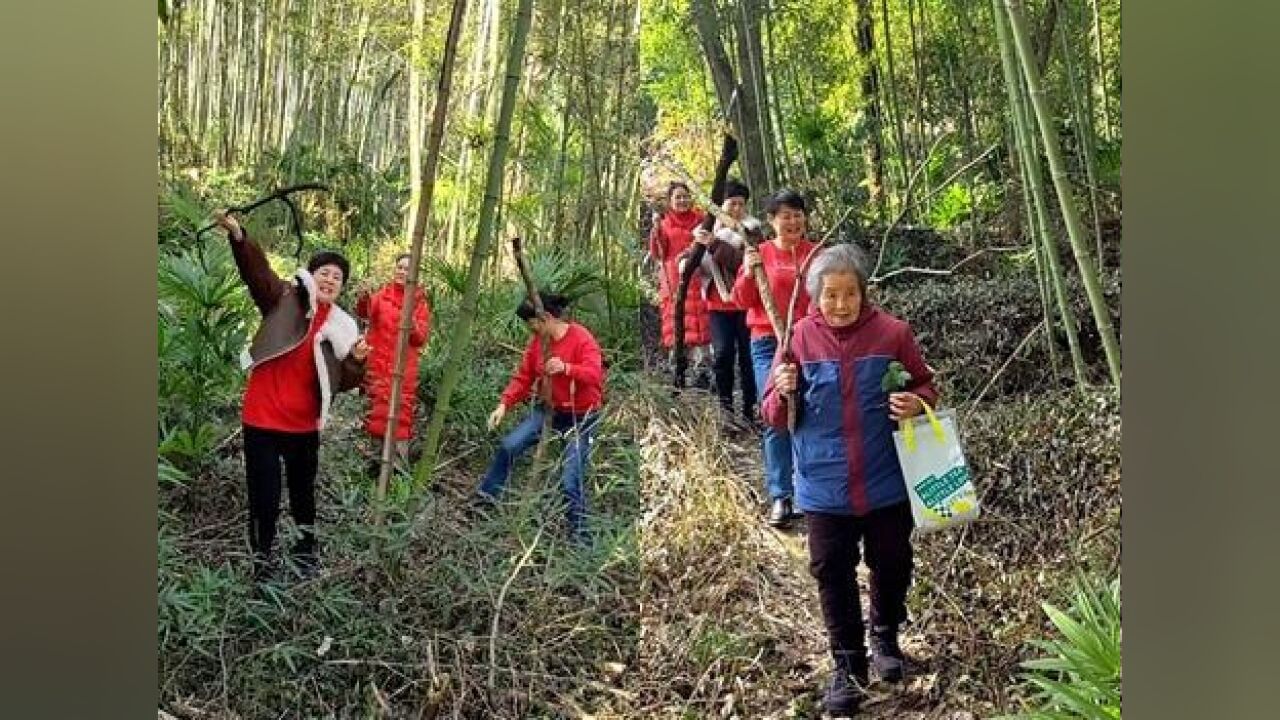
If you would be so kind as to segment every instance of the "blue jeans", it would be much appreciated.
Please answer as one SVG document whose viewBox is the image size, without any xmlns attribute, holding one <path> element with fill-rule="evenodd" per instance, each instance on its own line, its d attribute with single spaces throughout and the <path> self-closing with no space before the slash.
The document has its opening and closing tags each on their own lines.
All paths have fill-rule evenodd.
<svg viewBox="0 0 1280 720">
<path fill-rule="evenodd" d="M 793 460 L 791 436 L 787 431 L 775 429 L 766 425 L 763 434 L 763 446 L 766 474 L 766 487 L 771 499 L 791 498 L 793 494 Z M 763 337 L 751 340 L 750 345 L 756 384 L 762 396 L 766 386 L 777 348 L 777 339 L 773 337 Z"/>
<path fill-rule="evenodd" d="M 572 533 L 580 537 L 585 530 L 586 507 L 584 481 L 593 445 L 593 435 L 599 422 L 599 413 L 595 411 L 576 416 L 569 412 L 555 411 L 552 418 L 552 428 L 565 436 L 566 442 L 561 458 L 563 465 L 561 482 L 568 509 L 567 515 Z M 501 494 L 507 484 L 514 462 L 539 442 L 545 418 L 545 409 L 535 406 L 524 420 L 505 436 L 486 473 L 479 490 L 495 498 Z"/>
</svg>

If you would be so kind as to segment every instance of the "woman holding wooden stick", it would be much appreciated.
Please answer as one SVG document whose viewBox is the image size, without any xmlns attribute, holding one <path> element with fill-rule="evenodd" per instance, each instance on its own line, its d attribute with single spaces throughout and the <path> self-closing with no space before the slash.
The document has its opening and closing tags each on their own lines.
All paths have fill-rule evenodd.
<svg viewBox="0 0 1280 720">
<path fill-rule="evenodd" d="M 568 509 L 567 515 L 572 539 L 581 541 L 586 539 L 586 501 L 584 483 L 603 398 L 605 374 L 600 346 L 590 331 L 580 324 L 561 319 L 569 301 L 561 295 L 539 293 L 546 316 L 539 319 L 532 300 L 527 297 L 515 312 L 528 325 L 532 334 L 521 361 L 487 422 L 491 430 L 498 427 L 510 409 L 532 396 L 535 383 L 550 383 L 550 408 L 536 403 L 522 422 L 504 437 L 476 493 L 476 500 L 482 505 L 494 504 L 504 490 L 515 461 L 539 442 L 547 413 L 551 413 L 551 428 L 566 437 L 561 482 Z M 540 340 L 546 340 L 548 350 L 544 361 Z"/>
<path fill-rule="evenodd" d="M 667 193 L 668 207 L 654 227 L 649 240 L 649 253 L 662 264 L 659 270 L 659 297 L 662 319 L 662 346 L 674 355 L 675 337 L 675 298 L 681 274 L 679 261 L 682 255 L 693 243 L 693 231 L 705 217 L 703 211 L 694 206 L 691 190 L 683 181 L 670 182 Z M 684 331 L 683 343 L 692 353 L 695 365 L 700 365 L 711 340 L 708 314 L 705 303 L 699 295 L 686 297 L 683 317 Z"/>
<path fill-rule="evenodd" d="M 708 248 L 701 262 L 703 276 L 700 292 L 708 311 L 713 351 L 713 367 L 716 391 L 726 415 L 732 416 L 735 375 L 741 391 L 743 419 L 749 423 L 757 421 L 757 389 L 750 349 L 750 333 L 746 319 L 746 311 L 732 299 L 733 282 L 741 264 L 744 245 L 742 237 L 718 218 L 713 230 L 707 231 L 700 227 L 694 231 L 694 241 Z M 735 180 L 728 180 L 722 209 L 732 220 L 740 222 L 746 215 L 746 203 L 750 195 L 747 186 Z"/>
<path fill-rule="evenodd" d="M 846 715 L 858 710 L 872 669 L 884 681 L 899 682 L 904 678 L 904 657 L 898 642 L 899 626 L 907 620 L 906 600 L 913 572 L 912 532 L 914 523 L 903 474 L 893 441 L 895 425 L 924 411 L 922 401 L 936 406 L 939 394 L 909 324 L 877 307 L 867 298 L 868 266 L 859 247 L 842 243 L 820 252 L 804 280 L 819 310 L 796 322 L 787 357 L 780 357 L 763 395 L 762 416 L 772 427 L 787 428 L 787 404 L 799 403 L 794 433 L 797 469 L 797 501 L 807 520 L 810 572 L 816 580 L 835 671 L 824 702 L 832 715 Z M 856 569 L 864 558 L 869 574 L 871 659 L 866 658 L 867 639 Z"/>
<path fill-rule="evenodd" d="M 803 196 L 791 189 L 781 189 L 766 201 L 766 218 L 773 230 L 773 238 L 756 249 L 748 245 L 743 251 L 743 262 L 733 288 L 733 301 L 746 310 L 746 320 L 751 336 L 750 346 L 756 386 L 764 388 L 778 350 L 778 335 L 784 328 L 774 328 L 753 275 L 754 268 L 762 266 L 768 279 L 769 291 L 776 308 L 788 308 L 795 292 L 795 318 L 808 314 L 809 298 L 802 285 L 797 290 L 798 270 L 816 246 L 805 237 L 807 229 L 807 206 Z M 786 526 L 794 517 L 793 500 L 793 466 L 791 437 L 785 429 L 766 427 L 762 435 L 767 489 L 771 502 L 767 521 L 774 527 Z"/>
<path fill-rule="evenodd" d="M 216 225 L 227 233 L 240 277 L 263 318 L 241 361 L 249 372 L 242 407 L 243 443 L 249 516 L 248 525 L 255 580 L 266 581 L 273 573 L 273 548 L 280 509 L 282 473 L 287 481 L 290 509 L 301 536 L 290 553 L 303 576 L 317 572 L 318 550 L 314 527 L 316 516 L 315 491 L 320 433 L 326 425 L 333 395 L 359 386 L 371 348 L 355 322 L 336 302 L 349 275 L 349 263 L 343 255 L 328 251 L 318 252 L 288 280 L 275 274 L 264 251 L 231 216 L 221 212 L 216 215 Z"/>
</svg>

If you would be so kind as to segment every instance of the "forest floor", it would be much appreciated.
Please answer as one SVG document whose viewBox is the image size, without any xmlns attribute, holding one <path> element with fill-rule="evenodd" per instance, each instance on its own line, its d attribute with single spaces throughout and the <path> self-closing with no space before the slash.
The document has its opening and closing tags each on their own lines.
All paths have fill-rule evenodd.
<svg viewBox="0 0 1280 720">
<path fill-rule="evenodd" d="M 160 551 L 160 694 L 162 711 L 190 720 L 272 717 L 679 719 L 817 718 L 831 667 L 815 582 L 808 574 L 803 521 L 782 532 L 766 526 L 758 433 L 726 425 L 709 393 L 693 389 L 674 394 L 651 349 L 646 370 L 610 373 L 609 409 L 599 432 L 589 487 L 595 542 L 585 550 L 567 545 L 558 524 L 559 486 L 554 469 L 536 478 L 521 464 L 498 512 L 477 516 L 466 503 L 497 437 L 458 426 L 451 436 L 444 468 L 425 491 L 397 479 L 385 528 L 369 524 L 372 485 L 359 446 L 361 400 L 344 396 L 321 452 L 320 531 L 325 550 L 324 571 L 316 580 L 285 582 L 263 595 L 248 580 L 244 546 L 243 476 L 237 440 L 232 435 L 199 475 L 162 493 Z M 982 504 L 982 517 L 969 525 L 916 538 L 915 576 L 901 643 L 908 656 L 908 678 L 902 685 L 873 684 L 861 717 L 936 720 L 986 718 L 1017 708 L 1015 682 L 1030 641 L 1050 634 L 1041 602 L 1062 603 L 1076 575 L 1115 577 L 1120 562 L 1120 407 L 1113 391 L 1029 386 L 1016 362 L 989 395 L 957 408 L 962 438 Z M 934 323 L 921 313 L 927 332 L 974 361 L 942 360 L 939 365 L 975 373 L 966 387 L 975 387 L 1018 341 L 1021 331 Z M 953 283 L 944 288 L 954 304 L 982 314 L 988 288 L 976 281 L 969 297 Z M 1003 352 L 968 353 L 969 338 L 999 339 Z M 1007 285 L 997 299 L 1012 319 Z"/>
</svg>

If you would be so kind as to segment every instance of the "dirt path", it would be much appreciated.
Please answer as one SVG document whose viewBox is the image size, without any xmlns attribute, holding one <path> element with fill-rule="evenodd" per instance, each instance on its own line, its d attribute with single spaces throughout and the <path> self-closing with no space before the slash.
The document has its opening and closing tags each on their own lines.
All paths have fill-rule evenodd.
<svg viewBox="0 0 1280 720">
<path fill-rule="evenodd" d="M 719 717 L 763 718 L 822 717 L 821 700 L 831 668 L 815 582 L 809 574 L 804 520 L 785 530 L 772 529 L 763 521 L 765 505 L 758 433 L 724 428 L 708 394 L 689 390 L 671 405 L 656 404 L 654 420 L 640 441 L 646 464 L 641 473 L 647 514 L 668 515 L 649 524 L 650 545 L 666 557 L 685 549 L 676 547 L 688 533 L 720 529 L 723 544 L 737 554 L 733 577 L 715 557 L 689 557 L 685 567 L 706 569 L 701 575 L 689 573 L 677 583 L 662 583 L 675 592 L 668 600 L 712 616 L 720 627 L 738 628 L 758 651 L 749 663 L 708 663 L 703 680 L 685 697 L 685 708 L 716 706 Z M 904 627 L 902 644 L 909 661 L 907 682 L 898 686 L 873 682 L 868 702 L 858 717 L 908 720 L 973 719 L 961 700 L 949 701 L 940 684 L 927 626 L 915 624 Z M 672 634 L 687 631 L 692 644 L 701 623 L 684 618 L 648 618 L 673 624 Z M 646 571 L 663 581 L 671 567 L 646 563 Z M 673 650 L 659 643 L 642 644 L 640 652 Z M 714 610 L 700 601 L 708 596 L 720 598 Z M 862 567 L 858 575 L 866 597 L 866 570 Z M 699 528 L 698 514 L 708 516 L 707 527 Z M 712 549 L 691 541 L 691 551 Z M 742 647 L 727 642 L 729 653 Z M 709 686 L 719 688 L 719 694 L 706 692 Z M 651 379 L 661 389 L 663 377 Z M 740 596 L 745 588 L 755 597 Z M 669 662 L 664 672 L 676 670 Z"/>
</svg>

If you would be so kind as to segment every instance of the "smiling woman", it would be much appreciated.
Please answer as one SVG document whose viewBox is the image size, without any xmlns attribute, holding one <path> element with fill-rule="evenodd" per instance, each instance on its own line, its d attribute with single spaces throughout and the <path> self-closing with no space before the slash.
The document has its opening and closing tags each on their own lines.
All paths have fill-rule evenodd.
<svg viewBox="0 0 1280 720">
<path fill-rule="evenodd" d="M 799 402 L 794 434 L 797 504 L 806 517 L 811 574 L 816 579 L 835 670 L 826 698 L 827 709 L 834 714 L 857 710 L 872 667 L 882 680 L 902 681 L 904 658 L 898 643 L 899 626 L 907 619 L 906 598 L 913 571 L 911 535 L 914 526 L 903 475 L 892 441 L 893 422 L 921 413 L 921 397 L 936 405 L 938 393 L 909 326 L 865 299 L 866 263 L 860 248 L 844 243 L 819 252 L 806 279 L 807 289 L 818 297 L 819 312 L 798 321 L 789 350 L 794 357 L 776 363 L 761 408 L 766 422 L 777 428 L 786 428 L 786 410 L 780 395 L 789 394 Z M 871 661 L 869 669 L 856 573 L 861 541 L 870 575 Z M 913 378 L 903 392 L 889 392 L 881 384 L 887 365 L 896 359 Z"/>
<path fill-rule="evenodd" d="M 747 311 L 746 319 L 751 333 L 750 346 L 757 388 L 764 388 L 778 348 L 778 338 L 766 311 L 761 293 L 764 289 L 757 286 L 752 274 L 753 268 L 762 266 L 768 279 L 768 289 L 775 307 L 787 308 L 797 283 L 799 268 L 816 246 L 803 236 L 807 227 L 807 206 L 804 197 L 792 189 L 781 189 L 766 201 L 766 215 L 775 233 L 773 239 L 756 249 L 749 246 L 744 249 L 743 262 L 733 289 L 733 300 Z M 792 502 L 793 488 L 793 469 L 791 439 L 785 428 L 765 427 L 763 442 L 766 488 L 771 500 L 768 522 L 774 526 L 786 526 L 794 517 Z M 810 299 L 802 285 L 796 301 L 795 317 L 807 315 Z"/>
<path fill-rule="evenodd" d="M 254 554 L 254 575 L 260 581 L 269 578 L 281 498 L 282 466 L 287 478 L 291 512 L 302 536 L 291 552 L 304 575 L 317 570 L 315 486 L 318 465 L 319 435 L 329 416 L 332 396 L 360 385 L 369 348 L 352 318 L 335 303 L 349 274 L 349 263 L 342 255 L 329 251 L 318 252 L 289 282 L 274 273 L 264 253 L 233 217 L 221 212 L 216 217 L 217 225 L 227 233 L 239 273 L 263 319 L 241 361 L 249 371 L 242 407 L 245 470 L 249 510 L 249 541 Z"/>
</svg>

